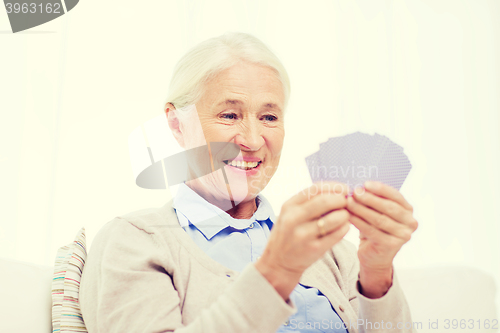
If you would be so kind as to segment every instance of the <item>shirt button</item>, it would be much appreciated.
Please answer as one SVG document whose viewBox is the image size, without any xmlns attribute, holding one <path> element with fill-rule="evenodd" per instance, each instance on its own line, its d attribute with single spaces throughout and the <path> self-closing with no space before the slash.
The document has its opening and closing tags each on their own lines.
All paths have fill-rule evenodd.
<svg viewBox="0 0 500 333">
<path fill-rule="evenodd" d="M 284 323 L 283 325 L 288 326 L 289 324 L 289 320 L 287 319 Z"/>
<path fill-rule="evenodd" d="M 340 311 L 344 312 L 344 308 L 340 305 L 339 306 Z"/>
<path fill-rule="evenodd" d="M 249 225 L 249 228 L 253 228 L 254 227 L 254 223 L 253 223 Z"/>
</svg>

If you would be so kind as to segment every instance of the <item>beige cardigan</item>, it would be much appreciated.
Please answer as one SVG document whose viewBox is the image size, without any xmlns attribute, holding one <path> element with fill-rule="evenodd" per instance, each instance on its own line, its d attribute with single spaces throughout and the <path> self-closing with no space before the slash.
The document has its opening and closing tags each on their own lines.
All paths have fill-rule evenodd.
<svg viewBox="0 0 500 333">
<path fill-rule="evenodd" d="M 248 264 L 241 273 L 232 270 L 215 261 L 202 251 L 180 226 L 171 201 L 161 207 L 137 211 L 115 218 L 104 225 L 94 238 L 82 274 L 79 297 L 83 318 L 89 333 L 140 332 L 171 332 L 184 333 L 193 332 L 234 333 L 274 332 L 297 310 L 292 301 L 286 303 L 253 264 Z M 326 296 L 346 325 L 349 332 L 417 332 L 413 330 L 374 329 L 391 322 L 393 329 L 400 322 L 411 322 L 410 312 L 395 272 L 392 286 L 384 296 L 378 299 L 369 299 L 360 294 L 357 288 L 359 265 L 355 245 L 343 239 L 303 273 L 300 283 L 317 288 Z M 290 322 L 289 327 L 294 328 Z"/>
</svg>

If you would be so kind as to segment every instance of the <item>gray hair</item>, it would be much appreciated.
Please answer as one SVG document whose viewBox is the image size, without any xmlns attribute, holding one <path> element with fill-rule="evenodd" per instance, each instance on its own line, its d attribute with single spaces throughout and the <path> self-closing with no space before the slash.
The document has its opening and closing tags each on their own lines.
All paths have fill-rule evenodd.
<svg viewBox="0 0 500 333">
<path fill-rule="evenodd" d="M 222 71 L 236 64 L 242 60 L 269 67 L 275 71 L 282 84 L 285 98 L 285 110 L 290 94 L 290 84 L 288 75 L 282 63 L 272 51 L 261 41 L 257 38 L 249 34 L 243 33 L 227 33 L 220 36 L 209 39 L 197 45 L 186 53 L 176 65 L 170 83 L 167 101 L 171 103 L 178 109 L 197 102 L 202 97 L 204 83 L 208 81 Z"/>
</svg>

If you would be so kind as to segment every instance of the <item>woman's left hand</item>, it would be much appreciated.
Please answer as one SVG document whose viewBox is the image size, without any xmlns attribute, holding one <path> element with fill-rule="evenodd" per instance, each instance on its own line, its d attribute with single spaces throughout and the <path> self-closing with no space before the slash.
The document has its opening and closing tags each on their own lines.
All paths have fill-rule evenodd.
<svg viewBox="0 0 500 333">
<path fill-rule="evenodd" d="M 379 182 L 374 181 L 365 183 L 365 191 L 359 193 L 354 191 L 353 197 L 349 197 L 347 203 L 347 209 L 351 214 L 350 222 L 360 231 L 360 243 L 358 251 L 358 257 L 360 261 L 360 282 L 362 289 L 362 294 L 370 298 L 377 298 L 383 296 L 392 284 L 392 265 L 394 257 L 403 245 L 410 240 L 412 233 L 418 228 L 418 223 L 413 216 L 413 208 L 398 190 L 386 184 Z"/>
</svg>

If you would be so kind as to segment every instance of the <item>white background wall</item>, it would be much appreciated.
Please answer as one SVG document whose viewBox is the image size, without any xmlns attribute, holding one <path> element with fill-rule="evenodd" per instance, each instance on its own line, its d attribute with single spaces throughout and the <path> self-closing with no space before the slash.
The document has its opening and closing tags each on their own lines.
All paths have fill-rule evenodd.
<svg viewBox="0 0 500 333">
<path fill-rule="evenodd" d="M 186 50 L 201 41 L 228 31 L 250 32 L 266 42 L 282 60 L 291 77 L 292 95 L 287 113 L 285 145 L 279 171 L 264 192 L 278 213 L 282 203 L 294 193 L 311 184 L 304 158 L 318 149 L 318 144 L 332 137 L 358 131 L 383 134 L 402 146 L 413 167 L 401 191 L 414 208 L 420 227 L 395 259 L 397 267 L 423 267 L 458 264 L 479 268 L 493 275 L 500 290 L 500 177 L 500 22 L 500 2 L 495 0 L 361 1 L 154 1 L 146 2 L 85 0 L 65 16 L 22 33 L 12 34 L 6 13 L 0 9 L 0 95 L 1 195 L 0 256 L 43 264 L 52 265 L 58 247 L 71 242 L 79 228 L 86 227 L 88 244 L 104 223 L 116 216 L 133 210 L 162 205 L 170 195 L 166 190 L 144 190 L 135 185 L 130 165 L 127 139 L 133 129 L 162 112 L 172 68 Z M 357 244 L 357 232 L 353 226 L 348 238 Z"/>
</svg>

